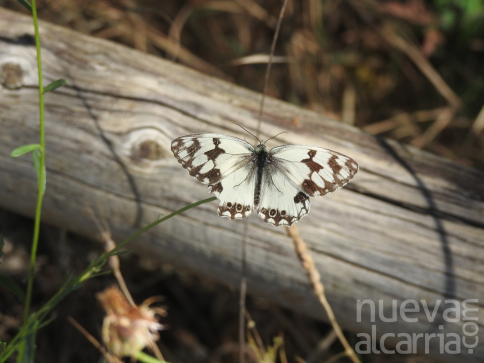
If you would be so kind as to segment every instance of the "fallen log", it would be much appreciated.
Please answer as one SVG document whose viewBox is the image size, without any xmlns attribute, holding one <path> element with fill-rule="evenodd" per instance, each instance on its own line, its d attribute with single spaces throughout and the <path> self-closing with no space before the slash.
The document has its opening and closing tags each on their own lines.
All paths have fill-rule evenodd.
<svg viewBox="0 0 484 363">
<path fill-rule="evenodd" d="M 268 142 L 270 147 L 293 143 L 319 146 L 339 151 L 355 159 L 361 170 L 347 187 L 323 198 L 312 198 L 311 213 L 298 223 L 299 232 L 308 245 L 325 285 L 329 300 L 341 325 L 350 331 L 387 337 L 386 342 L 396 344 L 408 334 L 435 334 L 427 343 L 422 337 L 409 345 L 424 354 L 426 344 L 429 354 L 443 362 L 481 362 L 484 358 L 484 345 L 469 347 L 482 336 L 484 317 L 484 173 L 401 144 L 369 135 L 355 128 L 328 119 L 320 115 L 274 99 L 267 99 L 262 126 L 262 138 L 268 138 L 282 131 L 289 131 Z M 46 94 L 47 186 L 43 210 L 43 221 L 92 238 L 99 235 L 88 208 L 108 222 L 115 240 L 120 241 L 159 217 L 207 197 L 206 187 L 190 177 L 179 165 L 170 150 L 171 139 L 193 132 L 220 132 L 244 138 L 248 137 L 233 121 L 251 130 L 256 128 L 260 95 L 167 61 L 103 40 L 83 35 L 51 24 L 40 23 L 45 85 L 61 77 L 68 81 L 67 86 Z M 0 207 L 33 217 L 36 199 L 36 175 L 29 156 L 13 160 L 9 155 L 13 148 L 38 141 L 38 114 L 37 75 L 31 18 L 0 8 Z M 212 202 L 183 213 L 139 237 L 129 248 L 227 284 L 238 285 L 244 222 L 233 222 L 216 216 L 217 202 Z M 311 290 L 285 230 L 264 223 L 254 215 L 249 218 L 247 262 L 249 292 L 269 299 L 290 308 L 324 320 L 325 314 Z M 458 334 L 460 354 L 442 354 L 440 334 L 447 343 L 452 333 Z M 463 311 L 466 307 L 480 308 L 477 312 Z M 400 315 L 390 321 L 395 308 Z M 401 303 L 408 299 L 414 301 L 402 307 Z"/>
</svg>

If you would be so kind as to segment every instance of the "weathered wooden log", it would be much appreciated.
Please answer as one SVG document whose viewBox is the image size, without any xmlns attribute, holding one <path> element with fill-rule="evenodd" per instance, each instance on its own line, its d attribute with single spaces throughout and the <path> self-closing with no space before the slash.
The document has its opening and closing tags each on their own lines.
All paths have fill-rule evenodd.
<svg viewBox="0 0 484 363">
<path fill-rule="evenodd" d="M 474 343 L 473 327 L 482 343 L 484 288 L 484 175 L 477 171 L 395 142 L 373 137 L 356 129 L 280 101 L 267 99 L 261 135 L 268 138 L 284 130 L 289 132 L 269 141 L 269 148 L 279 144 L 294 143 L 326 147 L 349 155 L 359 163 L 360 171 L 349 186 L 323 198 L 312 198 L 311 213 L 297 224 L 322 276 L 330 303 L 343 327 L 357 333 L 371 333 L 373 327 L 378 337 L 385 333 L 438 333 L 427 344 L 431 355 L 443 362 L 483 362 L 484 346 L 466 347 Z M 160 216 L 207 197 L 207 188 L 188 176 L 172 155 L 169 144 L 173 138 L 193 132 L 218 132 L 249 138 L 233 121 L 250 129 L 255 129 L 260 95 L 164 60 L 46 23 L 40 23 L 45 84 L 60 78 L 67 79 L 68 85 L 46 95 L 47 185 L 42 220 L 95 239 L 99 234 L 88 211 L 89 207 L 109 223 L 114 238 L 119 241 Z M 36 198 L 36 178 L 30 157 L 13 159 L 8 156 L 15 147 L 38 141 L 37 76 L 31 19 L 0 8 L 0 207 L 33 217 Z M 238 285 L 244 222 L 233 222 L 216 216 L 216 202 L 189 210 L 139 237 L 129 248 L 225 283 Z M 250 292 L 324 320 L 325 314 L 311 290 L 285 230 L 262 222 L 257 216 L 248 219 L 248 286 Z M 399 303 L 407 299 L 417 300 L 418 304 L 407 316 L 419 320 L 410 322 L 399 315 L 395 322 L 384 322 L 378 315 L 379 302 L 386 318 L 392 315 L 392 299 Z M 453 304 L 443 299 L 454 299 L 460 306 L 465 299 L 477 299 L 466 304 L 481 309 L 466 314 L 478 320 L 467 320 L 465 315 L 450 320 L 448 314 Z M 441 354 L 438 349 L 457 350 L 457 345 L 442 346 L 441 341 L 455 340 L 449 333 L 458 333 L 460 355 Z M 357 300 L 372 299 L 377 309 L 374 321 L 367 303 L 358 322 Z M 386 338 L 386 346 L 404 340 L 405 335 Z M 424 354 L 425 338 L 419 338 L 417 351 Z M 437 307 L 435 320 L 425 315 L 427 305 L 430 312 Z"/>
</svg>

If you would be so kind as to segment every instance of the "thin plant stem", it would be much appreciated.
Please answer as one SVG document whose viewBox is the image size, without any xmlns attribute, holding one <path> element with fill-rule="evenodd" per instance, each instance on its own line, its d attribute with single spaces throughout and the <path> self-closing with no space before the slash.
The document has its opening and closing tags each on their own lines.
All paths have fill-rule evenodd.
<svg viewBox="0 0 484 363">
<path fill-rule="evenodd" d="M 29 323 L 28 319 L 30 311 L 33 287 L 35 267 L 39 235 L 42 204 L 44 191 L 45 175 L 45 136 L 44 113 L 44 95 L 41 57 L 40 40 L 36 4 L 35 0 L 32 0 L 32 11 L 35 34 L 35 38 L 37 59 L 39 90 L 39 100 L 40 144 L 40 164 L 38 176 L 38 192 L 34 228 L 34 232 L 32 244 L 27 289 L 23 318 L 23 325 L 22 330 L 26 333 Z M 18 362 L 22 362 L 25 341 L 23 341 L 19 350 Z"/>
<path fill-rule="evenodd" d="M 96 347 L 103 355 L 106 360 L 111 363 L 117 362 L 121 362 L 121 359 L 113 356 L 94 338 L 91 334 L 74 319 L 72 317 L 68 317 L 68 321 Z M 162 359 L 155 358 L 147 354 L 140 351 L 136 355 L 136 360 L 147 363 L 168 363 Z"/>
<path fill-rule="evenodd" d="M 292 238 L 296 252 L 301 263 L 306 272 L 314 292 L 322 306 L 323 306 L 327 314 L 332 327 L 346 351 L 342 353 L 351 359 L 353 363 L 361 363 L 356 354 L 346 339 L 337 321 L 330 304 L 327 300 L 325 293 L 324 285 L 322 283 L 320 275 L 315 266 L 314 261 L 308 251 L 305 243 L 298 233 L 297 227 L 294 225 L 290 227 L 286 227 L 288 235 Z"/>
<path fill-rule="evenodd" d="M 345 357 L 347 355 L 346 352 L 341 352 L 331 357 L 327 360 L 322 363 L 331 363 L 335 362 L 341 358 Z"/>
<path fill-rule="evenodd" d="M 216 197 L 211 197 L 201 201 L 193 203 L 174 212 L 164 217 L 153 222 L 147 226 L 143 228 L 119 244 L 112 250 L 106 254 L 106 258 L 110 257 L 113 253 L 118 251 L 122 247 L 143 233 L 154 227 L 159 224 L 185 211 L 203 204 L 213 201 L 217 199 Z"/>
<path fill-rule="evenodd" d="M 168 363 L 164 361 L 162 361 L 147 354 L 141 351 L 136 354 L 136 360 L 146 363 Z"/>
<path fill-rule="evenodd" d="M 241 273 L 240 285 L 239 312 L 239 363 L 245 363 L 245 321 L 246 299 L 247 288 L 246 265 L 246 253 L 249 224 L 246 219 L 244 238 L 242 246 Z M 284 0 L 279 16 L 275 32 L 271 46 L 269 58 L 265 76 L 264 86 L 260 103 L 258 115 L 257 134 L 256 138 L 261 142 L 259 139 L 262 119 L 262 113 L 270 75 L 276 45 L 282 21 L 288 0 Z"/>
<path fill-rule="evenodd" d="M 265 76 L 264 87 L 260 103 L 258 116 L 257 137 L 259 139 L 262 120 L 262 113 L 269 80 L 275 49 L 283 17 L 285 12 L 286 6 L 288 1 L 284 0 L 279 16 L 274 36 L 271 46 L 270 52 L 269 59 Z"/>
<path fill-rule="evenodd" d="M 247 242 L 248 236 L 249 223 L 246 218 L 245 223 L 244 238 L 243 238 L 241 258 L 241 273 L 240 286 L 239 309 L 239 363 L 245 363 L 245 338 L 245 329 L 246 325 L 245 322 L 246 300 L 247 287 L 246 266 L 247 266 L 246 259 Z"/>
<path fill-rule="evenodd" d="M 74 319 L 70 316 L 67 319 L 76 329 L 100 351 L 103 355 L 107 362 L 112 363 L 114 362 L 114 360 L 104 347 L 81 325 Z"/>
<path fill-rule="evenodd" d="M 45 304 L 31 316 L 24 329 L 15 336 L 9 343 L 0 358 L 0 362 L 5 362 L 16 348 L 17 342 L 27 334 L 29 333 L 28 328 L 32 322 L 34 322 L 40 319 L 49 312 L 68 290 L 77 287 L 78 285 L 92 276 L 94 268 L 99 265 L 101 261 L 104 261 L 115 254 L 120 249 L 143 233 L 163 222 L 185 211 L 203 204 L 216 200 L 216 197 L 211 197 L 184 207 L 168 215 L 153 222 L 126 239 L 109 252 L 105 252 L 79 275 L 74 279 L 68 283 L 62 288 Z"/>
</svg>

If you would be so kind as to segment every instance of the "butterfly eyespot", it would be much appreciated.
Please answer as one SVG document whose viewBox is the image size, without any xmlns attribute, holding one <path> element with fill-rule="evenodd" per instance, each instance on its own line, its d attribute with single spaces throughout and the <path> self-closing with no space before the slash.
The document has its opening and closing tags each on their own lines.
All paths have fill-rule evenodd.
<svg viewBox="0 0 484 363">
<path fill-rule="evenodd" d="M 277 214 L 277 211 L 275 209 L 271 209 L 269 213 L 270 216 L 273 217 Z"/>
<path fill-rule="evenodd" d="M 261 213 L 265 214 L 266 212 L 267 214 L 267 210 L 264 208 L 262 208 L 261 211 Z"/>
<path fill-rule="evenodd" d="M 228 202 L 227 205 L 228 208 L 231 208 L 232 207 L 232 203 L 230 202 Z"/>
<path fill-rule="evenodd" d="M 236 207 L 237 212 L 241 212 L 243 210 L 243 206 L 241 204 L 237 204 Z"/>
<path fill-rule="evenodd" d="M 280 212 L 281 216 L 285 216 L 286 215 L 286 211 L 284 210 L 283 210 Z"/>
</svg>

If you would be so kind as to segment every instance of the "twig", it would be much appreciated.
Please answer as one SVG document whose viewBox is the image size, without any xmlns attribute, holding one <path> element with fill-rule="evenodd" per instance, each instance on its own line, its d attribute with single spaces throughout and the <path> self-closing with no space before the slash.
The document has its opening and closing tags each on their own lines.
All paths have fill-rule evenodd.
<svg viewBox="0 0 484 363">
<path fill-rule="evenodd" d="M 171 24 L 168 35 L 170 39 L 171 39 L 175 42 L 176 46 L 171 55 L 171 59 L 174 63 L 177 60 L 179 51 L 181 46 L 181 33 L 184 26 L 189 17 L 191 16 L 194 10 L 191 4 L 184 6 L 177 14 L 175 18 Z"/>
<path fill-rule="evenodd" d="M 409 143 L 414 147 L 421 148 L 427 145 L 433 141 L 442 130 L 446 128 L 453 118 L 455 113 L 455 108 L 449 107 L 442 112 L 431 126 L 422 134 L 418 136 L 413 140 Z"/>
<path fill-rule="evenodd" d="M 473 123 L 470 129 L 466 138 L 462 144 L 460 151 L 460 157 L 466 157 L 470 154 L 473 145 L 475 141 L 479 139 L 480 134 L 484 131 L 484 105 L 480 111 Z"/>
<path fill-rule="evenodd" d="M 341 121 L 347 124 L 354 125 L 356 117 L 356 93 L 354 88 L 352 84 L 348 84 L 345 89 L 343 95 L 343 101 L 342 114 Z"/>
<path fill-rule="evenodd" d="M 123 293 L 126 297 L 131 306 L 135 306 L 134 301 L 128 289 L 120 270 L 120 265 L 119 256 L 115 255 L 109 258 L 109 264 L 112 269 L 114 274 Z M 116 246 L 115 242 L 111 238 L 111 237 L 105 234 L 104 236 L 105 248 L 105 252 L 109 252 L 115 248 Z"/>
<path fill-rule="evenodd" d="M 484 129 L 484 106 L 483 106 L 480 111 L 472 126 L 472 131 L 475 135 L 477 137 L 481 134 Z"/>
<path fill-rule="evenodd" d="M 235 2 L 247 11 L 251 15 L 261 21 L 265 23 L 268 27 L 275 28 L 277 25 L 277 19 L 269 14 L 267 11 L 256 2 L 251 0 L 235 0 Z"/>
<path fill-rule="evenodd" d="M 136 306 L 131 294 L 122 275 L 120 268 L 120 263 L 119 256 L 114 255 L 108 258 L 109 265 L 112 269 L 113 273 L 116 278 L 121 290 L 131 306 Z M 102 226 L 92 209 L 88 206 L 88 211 L 99 230 L 101 234 L 101 238 L 103 239 L 105 252 L 108 253 L 116 248 L 116 243 L 112 240 L 109 225 L 106 223 Z M 151 342 L 150 348 L 158 359 L 164 362 L 164 358 L 159 348 L 155 343 L 156 342 Z"/>
<path fill-rule="evenodd" d="M 147 35 L 149 39 L 155 46 L 160 48 L 169 54 L 175 57 L 180 61 L 198 70 L 223 79 L 230 79 L 227 75 L 209 63 L 196 56 L 178 43 L 164 34 L 156 28 L 148 24 L 147 27 Z"/>
<path fill-rule="evenodd" d="M 248 220 L 246 218 L 245 222 L 245 226 L 244 237 L 242 245 L 241 262 L 241 273 L 240 286 L 239 309 L 239 363 L 245 363 L 245 316 L 246 308 L 245 304 L 246 300 L 247 285 L 246 270 L 246 253 L 249 224 Z"/>
<path fill-rule="evenodd" d="M 282 21 L 288 0 L 284 0 L 279 16 L 270 52 L 270 56 L 266 72 L 263 91 L 259 108 L 258 118 L 257 135 L 256 133 L 258 139 L 260 135 L 260 130 L 262 119 L 262 113 L 269 79 L 276 45 Z"/>
<path fill-rule="evenodd" d="M 147 52 L 147 42 L 146 25 L 141 15 L 131 10 L 136 8 L 136 3 L 132 0 L 123 0 L 123 4 L 126 9 L 126 13 L 133 30 L 131 34 L 134 48 L 143 52 Z"/>
<path fill-rule="evenodd" d="M 68 321 L 82 334 L 100 351 L 108 362 L 113 363 L 120 362 L 119 358 L 108 353 L 104 347 L 83 327 L 79 324 L 76 320 L 69 316 Z"/>
<path fill-rule="evenodd" d="M 318 344 L 316 348 L 308 358 L 307 357 L 306 363 L 311 363 L 320 361 L 322 354 L 326 353 L 337 338 L 338 338 L 334 330 L 331 330 Z"/>
<path fill-rule="evenodd" d="M 457 109 L 461 107 L 463 103 L 460 99 L 446 83 L 435 69 L 416 46 L 408 42 L 398 35 L 395 32 L 392 28 L 388 27 L 381 32 L 388 43 L 406 54 L 429 80 L 440 94 L 444 97 L 452 108 Z"/>
<path fill-rule="evenodd" d="M 252 318 L 248 310 L 245 310 L 245 316 L 248 323 L 247 322 L 248 331 L 252 332 L 252 337 L 257 347 L 258 351 L 262 352 L 264 355 L 266 352 L 266 348 L 265 350 L 264 344 L 260 335 L 256 327 L 256 323 L 255 322 Z"/>
<path fill-rule="evenodd" d="M 157 359 L 161 361 L 165 361 L 164 357 L 161 352 L 158 346 L 155 342 L 152 341 L 150 347 L 152 351 L 155 355 Z"/>
<path fill-rule="evenodd" d="M 102 226 L 101 224 L 91 207 L 87 206 L 88 213 L 90 214 L 92 219 L 96 225 L 101 234 L 101 238 L 104 243 L 104 249 L 107 254 L 116 247 L 116 243 L 112 240 L 110 231 L 109 226 L 105 222 Z M 130 305 L 135 306 L 135 303 L 128 289 L 120 270 L 120 263 L 119 258 L 116 254 L 108 258 L 110 267 L 111 267 L 121 289 L 128 301 L 129 301 Z"/>
<path fill-rule="evenodd" d="M 331 357 L 327 360 L 322 363 L 331 363 L 335 362 L 339 359 L 345 356 L 345 353 L 343 352 L 338 354 L 337 354 Z"/>
<path fill-rule="evenodd" d="M 425 110 L 420 110 L 410 114 L 406 113 L 399 113 L 396 115 L 387 119 L 371 123 L 371 124 L 361 127 L 364 131 L 374 135 L 390 131 L 396 128 L 401 125 L 409 122 L 409 120 L 413 120 L 418 123 L 434 120 L 439 117 L 440 114 L 448 108 L 446 107 L 442 107 L 433 109 Z"/>
<path fill-rule="evenodd" d="M 328 316 L 330 322 L 335 332 L 345 349 L 345 354 L 355 363 L 361 363 L 346 339 L 337 321 L 330 305 L 326 298 L 324 287 L 321 281 L 320 275 L 315 267 L 314 262 L 308 251 L 305 243 L 298 233 L 297 227 L 294 225 L 290 227 L 286 227 L 288 235 L 292 238 L 298 258 L 300 259 L 302 265 L 306 271 L 313 290 L 322 306 L 323 306 Z"/>
</svg>

